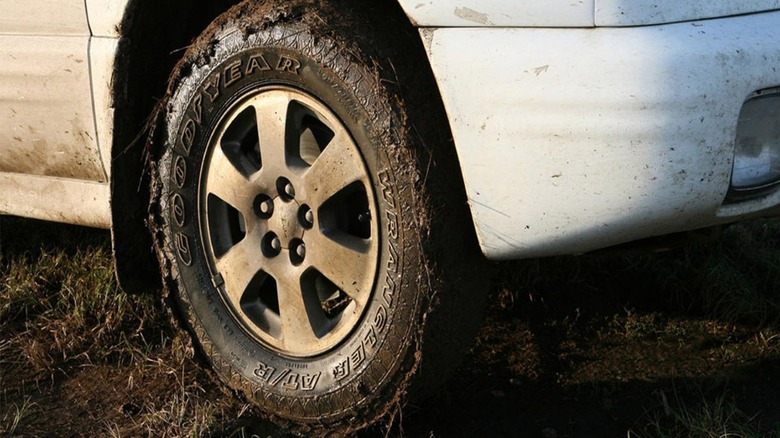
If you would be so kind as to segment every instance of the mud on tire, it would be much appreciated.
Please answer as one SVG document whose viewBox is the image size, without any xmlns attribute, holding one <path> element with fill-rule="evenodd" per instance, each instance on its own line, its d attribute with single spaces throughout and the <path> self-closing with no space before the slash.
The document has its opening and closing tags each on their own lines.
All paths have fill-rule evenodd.
<svg viewBox="0 0 780 438">
<path fill-rule="evenodd" d="M 225 384 L 241 392 L 278 422 L 294 426 L 298 432 L 353 431 L 395 411 L 408 392 L 424 392 L 439 383 L 462 354 L 479 320 L 486 280 L 479 277 L 476 248 L 446 124 L 429 70 L 415 63 L 423 58 L 411 33 L 404 32 L 403 17 L 395 12 L 349 8 L 346 2 L 297 2 L 282 6 L 241 4 L 222 16 L 193 44 L 171 78 L 163 132 L 158 134 L 159 156 L 153 167 L 154 229 L 169 288 L 197 344 Z"/>
</svg>

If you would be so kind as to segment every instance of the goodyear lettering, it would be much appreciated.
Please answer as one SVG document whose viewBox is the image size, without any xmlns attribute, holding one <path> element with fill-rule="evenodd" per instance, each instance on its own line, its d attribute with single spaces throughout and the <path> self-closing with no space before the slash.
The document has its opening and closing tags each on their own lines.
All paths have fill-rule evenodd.
<svg viewBox="0 0 780 438">
<path fill-rule="evenodd" d="M 192 254 L 190 248 L 190 244 L 188 236 L 181 232 L 178 232 L 175 237 L 175 246 L 177 254 L 182 263 L 186 266 L 190 266 L 192 263 Z"/>
<path fill-rule="evenodd" d="M 183 198 L 178 193 L 173 195 L 171 202 L 171 214 L 175 223 L 179 227 L 183 227 L 185 223 L 186 218 L 186 214 L 185 209 Z"/>
<path fill-rule="evenodd" d="M 186 183 L 187 171 L 187 166 L 185 161 L 182 156 L 177 155 L 174 160 L 173 173 L 173 177 L 174 183 L 179 189 L 183 188 L 184 184 Z"/>
<path fill-rule="evenodd" d="M 249 75 L 256 71 L 270 71 L 271 67 L 270 66 L 262 54 L 258 55 L 254 55 L 249 59 L 246 70 L 246 75 Z"/>
<path fill-rule="evenodd" d="M 280 56 L 276 69 L 278 71 L 284 71 L 298 75 L 301 67 L 301 63 L 296 59 L 290 57 L 284 56 Z"/>
<path fill-rule="evenodd" d="M 193 100 L 192 111 L 194 117 L 193 119 L 199 126 L 202 125 L 202 113 L 203 109 L 202 104 L 203 97 L 201 94 L 197 94 Z"/>
<path fill-rule="evenodd" d="M 219 83 L 220 81 L 220 75 L 216 74 L 207 80 L 206 84 L 203 89 L 203 92 L 209 97 L 211 102 L 213 103 L 215 99 L 219 97 L 220 93 Z"/>
<path fill-rule="evenodd" d="M 196 131 L 196 127 L 195 123 L 192 119 L 188 119 L 185 123 L 181 136 L 181 144 L 184 151 L 188 156 L 193 144 Z"/>
<path fill-rule="evenodd" d="M 223 71 L 224 80 L 223 80 L 225 88 L 229 87 L 243 77 L 241 67 L 243 62 L 239 59 L 229 64 Z"/>
</svg>

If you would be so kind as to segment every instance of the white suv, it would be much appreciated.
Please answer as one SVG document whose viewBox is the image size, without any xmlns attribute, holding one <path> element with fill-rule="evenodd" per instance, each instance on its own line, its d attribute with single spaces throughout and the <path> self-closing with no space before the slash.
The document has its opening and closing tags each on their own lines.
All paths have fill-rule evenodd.
<svg viewBox="0 0 780 438">
<path fill-rule="evenodd" d="M 138 0 L 0 0 L 0 213 L 111 229 L 120 284 L 127 290 L 150 289 L 162 281 L 204 355 L 224 381 L 281 422 L 309 434 L 356 430 L 397 409 L 404 397 L 429 391 L 455 366 L 479 320 L 487 282 L 483 261 L 581 253 L 640 239 L 780 213 L 780 0 L 645 2 L 625 0 L 291 0 L 153 2 Z"/>
</svg>

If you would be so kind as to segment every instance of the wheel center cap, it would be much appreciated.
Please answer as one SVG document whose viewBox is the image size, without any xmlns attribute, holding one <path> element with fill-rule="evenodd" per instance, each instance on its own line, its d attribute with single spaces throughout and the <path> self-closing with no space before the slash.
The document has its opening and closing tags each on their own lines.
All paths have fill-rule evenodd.
<svg viewBox="0 0 780 438">
<path fill-rule="evenodd" d="M 280 240 L 283 248 L 289 248 L 290 241 L 294 239 L 302 239 L 305 230 L 299 217 L 300 206 L 294 200 L 290 201 L 286 201 L 279 197 L 274 198 L 274 213 L 269 220 L 269 226 L 270 230 L 276 233 Z"/>
</svg>

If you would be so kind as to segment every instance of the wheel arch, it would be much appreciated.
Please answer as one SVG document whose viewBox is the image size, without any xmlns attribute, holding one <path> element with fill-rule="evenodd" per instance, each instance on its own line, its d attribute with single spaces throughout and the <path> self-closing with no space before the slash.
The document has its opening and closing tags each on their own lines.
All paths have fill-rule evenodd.
<svg viewBox="0 0 780 438">
<path fill-rule="evenodd" d="M 218 17 L 241 1 L 200 0 L 196 1 L 156 2 L 148 0 L 129 0 L 119 29 L 120 37 L 111 86 L 115 105 L 114 132 L 111 156 L 111 229 L 117 276 L 120 286 L 128 292 L 140 292 L 160 288 L 160 268 L 147 222 L 149 200 L 148 159 L 154 151 L 154 143 L 147 138 L 159 119 L 156 115 L 163 105 L 169 77 L 191 43 Z M 397 0 L 376 0 L 377 9 L 408 17 Z M 410 20 L 404 20 L 405 27 L 397 32 L 417 32 Z M 461 171 L 454 145 L 448 159 L 455 160 L 455 168 Z M 422 40 L 418 38 L 420 55 L 425 53 Z M 349 3 L 360 3 L 365 0 L 340 0 Z M 427 56 L 419 60 L 429 66 Z M 265 1 L 280 2 L 284 0 L 255 0 L 261 3 Z M 462 190 L 464 179 L 459 175 Z"/>
</svg>

